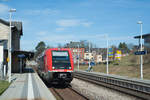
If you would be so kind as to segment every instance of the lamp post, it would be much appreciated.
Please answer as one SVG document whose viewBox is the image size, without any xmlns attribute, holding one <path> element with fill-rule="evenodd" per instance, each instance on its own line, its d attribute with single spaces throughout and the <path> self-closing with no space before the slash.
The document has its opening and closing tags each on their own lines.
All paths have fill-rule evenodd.
<svg viewBox="0 0 150 100">
<path fill-rule="evenodd" d="M 90 41 L 89 44 L 89 52 L 88 50 L 89 54 L 89 69 L 90 67 Z"/>
<path fill-rule="evenodd" d="M 141 35 L 140 40 L 140 51 L 142 51 L 142 23 L 143 25 L 142 21 L 138 21 L 137 25 L 138 24 L 140 24 L 140 31 Z M 141 71 L 141 79 L 143 79 L 143 56 L 141 54 L 140 58 L 140 62 L 141 64 L 140 63 Z"/>
<path fill-rule="evenodd" d="M 9 55 L 8 59 L 9 57 L 8 66 L 8 75 L 9 79 L 8 80 L 10 84 L 11 81 L 11 58 L 12 46 L 11 47 L 12 41 L 12 35 L 11 31 L 12 33 L 11 29 L 12 25 L 11 27 L 11 22 L 12 12 L 16 12 L 16 9 L 10 9 L 9 11 L 10 17 L 9 15 L 10 26 L 10 30 L 8 42 L 9 43 L 8 52 L 8 57 Z"/>
<path fill-rule="evenodd" d="M 105 37 L 106 35 L 107 45 L 107 55 L 106 62 L 107 60 L 106 69 L 106 73 L 109 74 L 109 71 L 108 66 L 109 68 L 108 63 L 109 60 L 108 55 L 109 46 L 108 43 L 108 35 L 106 33 Z"/>
</svg>

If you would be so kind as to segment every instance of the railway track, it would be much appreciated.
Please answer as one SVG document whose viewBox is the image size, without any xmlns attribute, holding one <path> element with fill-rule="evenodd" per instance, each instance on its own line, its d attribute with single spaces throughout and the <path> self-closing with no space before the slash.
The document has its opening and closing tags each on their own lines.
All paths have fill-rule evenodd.
<svg viewBox="0 0 150 100">
<path fill-rule="evenodd" d="M 43 81 L 47 87 L 53 94 L 56 98 L 58 100 L 90 100 L 88 98 L 83 95 L 72 88 L 71 85 L 67 86 L 57 85 L 50 85 L 46 82 L 43 80 Z M 33 67 L 33 69 L 37 74 L 37 68 L 35 67 Z"/>
<path fill-rule="evenodd" d="M 90 82 L 94 84 L 100 85 L 106 87 L 116 90 L 117 90 L 124 93 L 135 96 L 136 97 L 146 100 L 150 100 L 150 81 L 146 80 L 132 79 L 130 79 L 118 76 L 113 75 L 109 75 L 103 74 L 92 72 L 79 71 L 75 71 L 74 76 L 76 78 L 86 81 Z"/>
<path fill-rule="evenodd" d="M 103 74 L 92 72 L 79 71 L 75 71 L 74 76 L 75 78 L 90 82 L 91 83 L 99 85 L 113 89 L 130 95 L 146 100 L 150 100 L 150 81 L 144 80 L 134 79 L 130 79 L 118 76 L 113 75 L 109 75 Z M 52 93 L 56 96 L 57 100 L 90 100 L 75 90 L 72 89 L 71 86 L 66 87 L 60 86 L 52 87 L 54 86 L 47 86 Z"/>
<path fill-rule="evenodd" d="M 54 95 L 57 99 L 58 100 L 90 100 L 84 96 L 76 91 L 77 90 L 72 89 L 71 86 L 66 87 L 58 86 L 56 87 L 50 87 L 49 89 Z"/>
</svg>

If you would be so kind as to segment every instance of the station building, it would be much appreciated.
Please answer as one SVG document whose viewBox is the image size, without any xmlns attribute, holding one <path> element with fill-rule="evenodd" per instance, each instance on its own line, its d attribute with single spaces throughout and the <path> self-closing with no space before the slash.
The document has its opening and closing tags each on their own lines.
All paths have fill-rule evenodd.
<svg viewBox="0 0 150 100">
<path fill-rule="evenodd" d="M 25 58 L 24 61 L 22 57 L 21 59 L 17 56 L 20 55 L 24 55 L 22 54 L 26 55 L 27 58 L 29 58 L 29 56 L 33 56 L 33 53 L 31 52 L 24 51 L 20 51 L 20 39 L 23 35 L 23 33 L 22 22 L 16 21 L 12 21 L 11 32 L 12 30 L 11 34 L 12 32 L 12 39 L 11 37 L 12 43 L 12 66 L 11 70 L 12 68 L 12 72 L 19 72 L 20 70 L 20 64 L 22 64 L 22 66 L 25 62 Z M 3 45 L 4 49 L 4 60 L 3 64 L 7 66 L 8 69 L 8 64 L 7 60 L 8 56 L 8 42 L 10 31 L 10 24 L 9 22 L 2 19 L 0 19 L 0 44 Z"/>
</svg>

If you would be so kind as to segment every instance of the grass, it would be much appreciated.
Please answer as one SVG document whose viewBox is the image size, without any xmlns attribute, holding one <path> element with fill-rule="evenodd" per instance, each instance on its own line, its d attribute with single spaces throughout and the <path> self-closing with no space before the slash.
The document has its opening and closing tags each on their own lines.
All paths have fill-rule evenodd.
<svg viewBox="0 0 150 100">
<path fill-rule="evenodd" d="M 9 87 L 10 83 L 6 81 L 1 81 L 0 79 L 0 95 Z"/>
<path fill-rule="evenodd" d="M 122 61 L 114 61 L 114 62 L 109 64 L 109 74 L 114 74 L 116 75 L 125 76 L 133 78 L 140 78 L 140 56 L 131 55 L 129 56 L 124 57 L 120 60 Z M 146 79 L 150 80 L 150 61 L 149 63 L 143 64 L 143 73 L 144 79 Z M 97 64 L 97 65 L 93 67 L 93 71 L 96 72 L 106 73 L 106 64 Z M 88 65 L 80 65 L 80 70 L 86 70 L 88 67 Z M 75 64 L 75 69 L 77 69 L 77 67 Z"/>
</svg>

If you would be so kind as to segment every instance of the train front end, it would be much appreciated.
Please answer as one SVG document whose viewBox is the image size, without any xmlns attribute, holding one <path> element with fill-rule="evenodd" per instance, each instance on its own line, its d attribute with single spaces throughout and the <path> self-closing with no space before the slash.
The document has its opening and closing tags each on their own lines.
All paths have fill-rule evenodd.
<svg viewBox="0 0 150 100">
<path fill-rule="evenodd" d="M 64 83 L 68 84 L 72 81 L 73 77 L 73 73 L 74 67 L 71 51 L 68 49 L 55 49 L 51 50 L 51 65 L 49 73 L 50 79 L 54 85 L 56 82 L 56 84 L 60 84 Z"/>
</svg>

